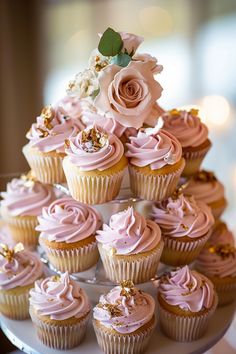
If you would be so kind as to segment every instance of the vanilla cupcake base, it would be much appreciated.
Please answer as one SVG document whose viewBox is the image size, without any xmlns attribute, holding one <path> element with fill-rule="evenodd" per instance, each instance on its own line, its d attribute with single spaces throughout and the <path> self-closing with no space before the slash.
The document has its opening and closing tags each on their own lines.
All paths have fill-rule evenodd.
<svg viewBox="0 0 236 354">
<path fill-rule="evenodd" d="M 176 188 L 185 165 L 184 159 L 182 159 L 174 165 L 169 165 L 162 168 L 158 170 L 151 170 L 149 166 L 143 167 L 138 167 L 133 165 L 129 165 L 130 182 L 132 193 L 133 191 L 134 195 L 146 200 L 161 201 L 169 197 L 173 193 Z"/>
<path fill-rule="evenodd" d="M 183 148 L 183 152 L 182 156 L 183 156 L 186 162 L 185 168 L 184 169 L 182 173 L 182 176 L 186 177 L 190 177 L 198 172 L 200 169 L 201 164 L 204 158 L 209 150 L 211 146 L 211 142 L 208 138 L 204 143 L 197 147 L 191 147 Z"/>
<path fill-rule="evenodd" d="M 56 151 L 48 152 L 41 152 L 28 144 L 23 147 L 22 151 L 29 165 L 33 172 L 36 177 L 40 182 L 48 184 L 59 183 L 65 183 L 65 177 L 64 172 L 62 166 L 62 162 L 65 155 L 64 153 L 57 153 Z"/>
<path fill-rule="evenodd" d="M 185 236 L 185 238 L 181 238 L 166 236 L 163 237 L 164 243 L 164 248 L 161 257 L 161 262 L 168 265 L 175 266 L 180 266 L 184 265 L 189 264 L 195 260 L 206 243 L 210 237 L 212 230 L 210 230 L 207 234 L 201 237 L 196 239 L 188 237 L 187 241 Z"/>
<path fill-rule="evenodd" d="M 154 331 L 156 324 L 156 320 L 154 316 L 153 319 L 147 324 L 132 333 L 124 334 L 114 331 L 116 330 L 109 329 L 104 326 L 96 320 L 93 320 L 93 324 L 98 344 L 105 354 L 142 354 L 148 346 L 150 339 Z"/>
<path fill-rule="evenodd" d="M 29 293 L 30 289 L 35 285 L 33 284 L 30 285 L 21 287 L 17 287 L 13 289 L 9 289 L 5 290 L 1 289 L 0 292 L 0 313 L 5 316 L 11 319 L 18 320 L 23 320 L 29 318 Z"/>
<path fill-rule="evenodd" d="M 170 338 L 176 341 L 181 342 L 190 342 L 198 339 L 202 337 L 205 333 L 210 319 L 214 313 L 216 309 L 218 302 L 217 294 L 215 295 L 214 302 L 211 308 L 199 312 L 201 313 L 191 313 L 191 315 L 180 315 L 171 312 L 167 310 L 160 305 L 159 309 L 160 321 L 161 327 L 164 333 Z"/>
<path fill-rule="evenodd" d="M 49 316 L 43 316 L 37 315 L 33 308 L 31 306 L 29 312 L 33 323 L 36 329 L 39 340 L 45 345 L 51 348 L 60 350 L 64 350 L 71 349 L 79 345 L 82 341 L 85 335 L 87 326 L 89 319 L 89 313 L 80 319 L 74 318 L 66 320 L 57 321 L 55 320 L 51 320 Z"/>
<path fill-rule="evenodd" d="M 121 184 L 127 164 L 127 161 L 125 157 L 122 157 L 121 161 L 114 166 L 106 170 L 102 171 L 97 170 L 91 171 L 81 171 L 80 168 L 71 163 L 68 157 L 66 157 L 63 162 L 63 166 L 67 181 L 69 190 L 73 198 L 78 201 L 89 204 L 98 204 L 105 203 L 109 201 L 114 199 L 119 193 Z"/>
<path fill-rule="evenodd" d="M 126 279 L 132 280 L 134 284 L 142 283 L 148 281 L 156 275 L 157 270 L 164 244 L 162 240 L 153 250 L 146 252 L 138 254 L 132 255 L 119 255 L 113 254 L 103 247 L 101 243 L 98 243 L 98 247 L 101 258 L 107 277 L 112 281 L 117 283 Z"/>
</svg>

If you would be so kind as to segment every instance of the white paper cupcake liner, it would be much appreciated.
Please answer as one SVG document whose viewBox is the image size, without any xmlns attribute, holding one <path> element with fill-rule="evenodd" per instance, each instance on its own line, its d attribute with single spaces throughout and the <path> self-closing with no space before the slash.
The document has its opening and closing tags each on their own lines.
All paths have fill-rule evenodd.
<svg viewBox="0 0 236 354">
<path fill-rule="evenodd" d="M 29 311 L 32 320 L 36 329 L 39 340 L 45 345 L 51 348 L 60 350 L 64 350 L 73 348 L 79 345 L 82 341 L 85 335 L 88 321 L 89 321 L 89 314 L 83 319 L 74 324 L 64 324 L 66 325 L 60 324 L 56 325 L 49 322 L 45 322 L 41 320 L 38 316 L 36 316 L 32 308 L 30 307 Z"/>
<path fill-rule="evenodd" d="M 116 333 L 107 331 L 105 327 L 97 325 L 95 320 L 93 324 L 98 344 L 105 354 L 142 354 L 147 347 L 156 325 L 156 321 L 146 329 L 135 334 L 129 333 L 131 334 L 121 334 L 117 332 Z"/>
<path fill-rule="evenodd" d="M 163 251 L 161 257 L 161 262 L 170 265 L 175 266 L 179 266 L 189 264 L 195 260 L 206 243 L 210 237 L 212 230 L 208 230 L 210 231 L 204 236 L 195 240 L 193 239 L 190 241 L 182 241 L 181 238 L 169 237 L 163 237 L 164 242 L 164 246 Z"/>
<path fill-rule="evenodd" d="M 79 248 L 68 249 L 61 250 L 63 249 L 55 249 L 48 246 L 42 241 L 40 239 L 40 243 L 44 249 L 48 257 L 50 263 L 58 270 L 62 272 L 68 271 L 70 273 L 75 273 L 83 271 L 91 267 L 96 264 L 99 258 L 98 248 L 97 247 L 97 243 L 93 242 L 84 246 Z"/>
<path fill-rule="evenodd" d="M 185 168 L 184 169 L 182 173 L 182 175 L 187 177 L 192 175 L 196 173 L 200 170 L 200 167 L 203 160 L 209 150 L 211 146 L 212 145 L 210 145 L 205 148 L 201 150 L 197 151 L 184 151 L 183 149 L 183 153 L 182 155 L 184 158 L 186 162 Z"/>
<path fill-rule="evenodd" d="M 78 201 L 89 204 L 99 204 L 107 202 L 114 199 L 119 193 L 121 184 L 123 177 L 124 173 L 124 169 L 112 174 L 108 175 L 104 175 L 90 176 L 80 175 L 78 169 L 69 162 L 67 158 L 63 162 L 63 166 L 65 173 L 68 185 L 69 190 L 73 198 Z"/>
<path fill-rule="evenodd" d="M 20 292 L 11 290 L 7 291 L 8 290 L 2 291 L 0 289 L 0 313 L 9 318 L 17 320 L 23 320 L 29 318 L 29 293 L 30 287 L 25 287 L 25 289 L 23 292 L 19 291 Z"/>
<path fill-rule="evenodd" d="M 164 244 L 162 240 L 157 247 L 153 251 L 147 252 L 148 254 L 143 257 L 142 253 L 139 255 L 135 255 L 133 259 L 129 258 L 133 256 L 118 256 L 112 255 L 104 248 L 103 248 L 101 243 L 98 243 L 99 252 L 101 257 L 102 262 L 107 276 L 111 281 L 115 282 L 119 282 L 128 279 L 132 280 L 134 284 L 142 283 L 148 281 L 156 275 L 157 270 Z"/>
<path fill-rule="evenodd" d="M 34 173 L 36 177 L 40 182 L 50 184 L 57 183 L 61 183 L 65 182 L 65 177 L 64 172 L 62 166 L 63 156 L 57 155 L 52 155 L 45 153 L 40 153 L 34 152 L 34 148 L 33 150 L 28 144 L 23 147 L 23 153 L 27 161 Z"/>
<path fill-rule="evenodd" d="M 147 200 L 160 201 L 165 199 L 169 197 L 173 193 L 177 186 L 181 174 L 185 165 L 183 160 L 181 167 L 175 171 L 168 174 L 163 175 L 159 175 L 145 174 L 140 171 L 138 171 L 131 165 L 129 165 L 130 180 L 130 184 L 132 192 L 137 196 L 143 199 Z"/>
<path fill-rule="evenodd" d="M 190 342 L 198 339 L 202 337 L 205 333 L 210 319 L 214 313 L 216 309 L 218 302 L 217 294 L 215 295 L 215 299 L 213 304 L 211 308 L 204 313 L 198 315 L 197 313 L 193 316 L 183 316 L 171 313 L 160 306 L 159 310 L 160 320 L 161 327 L 164 333 L 170 338 L 176 341 L 183 342 Z"/>
</svg>

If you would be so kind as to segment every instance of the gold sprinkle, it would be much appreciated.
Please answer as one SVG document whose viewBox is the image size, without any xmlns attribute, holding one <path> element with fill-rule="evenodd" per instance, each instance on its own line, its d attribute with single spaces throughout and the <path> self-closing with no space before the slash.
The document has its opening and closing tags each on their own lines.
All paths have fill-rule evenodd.
<svg viewBox="0 0 236 354">
<path fill-rule="evenodd" d="M 97 151 L 104 147 L 108 142 L 108 135 L 104 132 L 99 131 L 97 128 L 90 128 L 92 129 L 82 131 L 82 135 L 81 144 L 84 151 L 92 153 Z"/>
<path fill-rule="evenodd" d="M 64 144 L 65 148 L 69 148 L 70 146 L 70 140 L 69 139 L 65 139 L 65 140 Z"/>
<path fill-rule="evenodd" d="M 173 109 L 168 112 L 173 116 L 179 116 L 180 114 L 180 110 L 176 109 Z"/>
<path fill-rule="evenodd" d="M 223 259 L 227 258 L 231 256 L 235 257 L 236 255 L 236 249 L 233 245 L 229 244 L 218 244 L 216 245 L 209 245 L 208 248 L 209 253 L 213 254 L 217 254 L 218 255 Z"/>
<path fill-rule="evenodd" d="M 48 136 L 49 134 L 49 132 L 41 128 L 37 128 L 37 130 L 42 134 L 38 136 L 41 138 L 43 138 Z"/>
<path fill-rule="evenodd" d="M 195 181 L 198 181 L 206 183 L 211 182 L 215 182 L 216 180 L 216 178 L 213 172 L 204 170 L 200 171 L 193 177 Z"/>
<path fill-rule="evenodd" d="M 102 304 L 100 303 L 96 306 L 99 308 L 101 308 L 108 311 L 112 317 L 118 317 L 122 315 L 122 311 L 119 309 L 117 304 Z"/>
<path fill-rule="evenodd" d="M 197 118 L 199 111 L 200 110 L 192 108 L 189 112 L 192 116 L 196 116 Z"/>
<path fill-rule="evenodd" d="M 134 283 L 130 280 L 125 280 L 121 282 L 120 281 L 120 285 L 122 289 L 121 288 L 120 296 L 124 296 L 128 299 L 132 296 L 134 296 L 136 292 L 135 290 Z"/>
<path fill-rule="evenodd" d="M 42 117 L 45 119 L 49 120 L 48 121 L 52 120 L 54 116 L 54 112 L 53 108 L 49 105 L 50 106 L 46 106 L 42 109 L 41 116 Z"/>
<path fill-rule="evenodd" d="M 2 249 L 2 251 L 0 251 L 0 255 L 1 255 L 5 258 L 6 258 L 8 262 L 11 262 L 14 258 L 15 254 L 16 254 L 24 250 L 24 247 L 22 243 L 18 243 L 14 246 L 15 247 L 11 249 L 5 244 L 0 244 L 0 246 Z"/>
<path fill-rule="evenodd" d="M 182 223 L 180 226 L 185 230 L 187 231 L 189 228 L 188 226 Z"/>
<path fill-rule="evenodd" d="M 75 80 L 70 80 L 72 81 L 69 81 L 67 88 L 67 90 L 71 91 L 71 89 L 72 91 L 75 86 Z"/>
<path fill-rule="evenodd" d="M 61 277 L 59 275 L 55 275 L 51 277 L 51 281 L 56 282 L 60 281 Z"/>
</svg>

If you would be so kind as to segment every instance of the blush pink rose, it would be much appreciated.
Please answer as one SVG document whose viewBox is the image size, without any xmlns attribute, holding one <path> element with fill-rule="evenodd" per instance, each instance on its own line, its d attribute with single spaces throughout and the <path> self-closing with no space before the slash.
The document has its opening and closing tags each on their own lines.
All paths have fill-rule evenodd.
<svg viewBox="0 0 236 354">
<path fill-rule="evenodd" d="M 132 58 L 132 60 L 145 62 L 146 63 L 151 66 L 150 67 L 150 68 L 153 74 L 158 74 L 162 72 L 164 66 L 157 64 L 157 58 L 154 57 L 149 54 L 145 53 L 141 54 L 137 53 Z"/>
<path fill-rule="evenodd" d="M 134 34 L 123 32 L 119 32 L 119 33 L 121 36 L 123 43 L 123 50 L 121 51 L 125 51 L 125 49 L 128 53 L 129 54 L 134 54 L 139 46 L 144 40 L 144 38 L 136 35 Z"/>
<path fill-rule="evenodd" d="M 161 97 L 162 88 L 160 84 L 155 80 L 148 64 L 140 61 L 131 61 L 127 67 L 123 68 L 116 65 L 109 65 L 100 72 L 98 78 L 100 87 L 100 91 L 94 102 L 95 106 L 116 120 L 122 125 L 126 127 L 132 127 L 139 129 L 148 118 L 151 113 L 156 100 Z"/>
</svg>

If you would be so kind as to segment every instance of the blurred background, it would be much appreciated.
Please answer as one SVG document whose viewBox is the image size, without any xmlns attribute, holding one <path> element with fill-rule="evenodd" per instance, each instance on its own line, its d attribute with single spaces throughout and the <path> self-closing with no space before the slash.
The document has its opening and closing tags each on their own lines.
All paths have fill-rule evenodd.
<svg viewBox="0 0 236 354">
<path fill-rule="evenodd" d="M 164 64 L 164 72 L 158 77 L 164 89 L 160 104 L 166 109 L 183 106 L 195 105 L 200 108 L 201 116 L 209 128 L 213 146 L 204 163 L 204 167 L 215 171 L 217 176 L 225 184 L 229 207 L 224 217 L 232 228 L 236 228 L 235 208 L 236 204 L 236 74 L 235 66 L 236 60 L 236 0 L 230 0 L 67 0 L 0 0 L 0 42 L 1 46 L 0 69 L 0 174 L 7 174 L 27 170 L 27 165 L 21 153 L 21 148 L 26 142 L 25 135 L 30 126 L 40 112 L 43 105 L 52 103 L 64 96 L 67 82 L 78 72 L 84 69 L 91 51 L 98 43 L 97 33 L 102 32 L 109 26 L 115 29 L 138 34 L 146 38 L 139 51 L 150 53 L 158 58 L 159 63 Z M 232 343 L 227 342 L 226 352 L 231 354 Z"/>
</svg>

